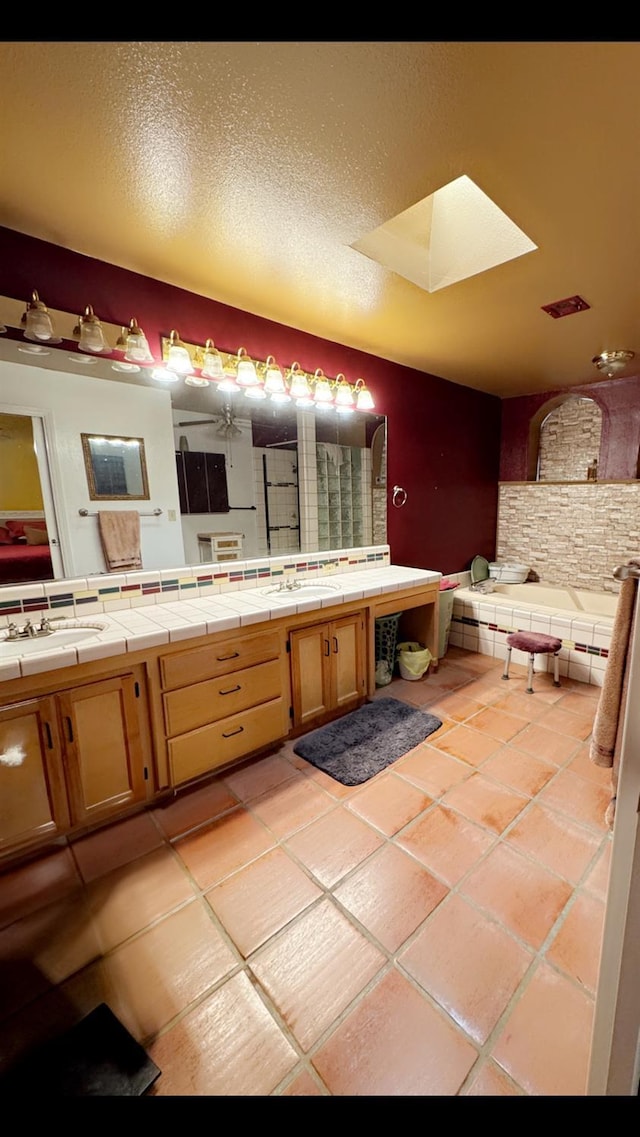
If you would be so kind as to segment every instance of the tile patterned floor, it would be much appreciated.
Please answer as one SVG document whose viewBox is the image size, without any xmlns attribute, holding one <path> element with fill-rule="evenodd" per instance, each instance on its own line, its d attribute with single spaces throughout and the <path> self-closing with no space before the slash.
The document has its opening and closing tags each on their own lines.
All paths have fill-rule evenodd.
<svg viewBox="0 0 640 1137">
<path fill-rule="evenodd" d="M 451 647 L 438 672 L 414 683 L 396 679 L 376 696 L 393 696 L 435 713 L 443 722 L 435 734 L 362 787 L 345 788 L 294 755 L 292 743 L 153 808 L 5 871 L 0 878 L 0 1072 L 38 1041 L 58 1035 L 101 1002 L 106 1002 L 162 1070 L 153 1096 L 584 1096 L 612 838 L 604 822 L 609 774 L 588 761 L 588 741 L 600 689 L 565 679 L 557 690 L 545 674 L 535 678 L 535 695 L 525 695 L 524 669 L 513 667 L 507 690 L 496 660 Z"/>
</svg>

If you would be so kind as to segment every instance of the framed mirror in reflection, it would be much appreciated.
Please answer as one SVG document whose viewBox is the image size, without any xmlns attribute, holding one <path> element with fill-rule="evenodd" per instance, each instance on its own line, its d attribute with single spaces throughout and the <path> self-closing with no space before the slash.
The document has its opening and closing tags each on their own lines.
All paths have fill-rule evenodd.
<svg viewBox="0 0 640 1137">
<path fill-rule="evenodd" d="M 82 433 L 81 437 L 90 499 L 96 501 L 149 500 L 149 489 L 143 439 Z"/>
</svg>

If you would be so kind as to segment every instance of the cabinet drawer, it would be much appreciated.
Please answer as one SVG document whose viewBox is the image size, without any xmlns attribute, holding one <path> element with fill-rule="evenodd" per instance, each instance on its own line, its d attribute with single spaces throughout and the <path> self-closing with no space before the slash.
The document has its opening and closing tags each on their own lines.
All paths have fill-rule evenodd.
<svg viewBox="0 0 640 1137">
<path fill-rule="evenodd" d="M 190 732 L 167 742 L 172 782 L 175 786 L 242 757 L 263 746 L 284 736 L 287 730 L 286 704 L 282 697 Z"/>
<path fill-rule="evenodd" d="M 219 643 L 160 657 L 160 668 L 162 685 L 166 689 L 182 687 L 208 679 L 213 678 L 257 664 L 278 658 L 280 651 L 280 636 L 274 632 L 261 632 L 253 635 L 233 637 Z"/>
<path fill-rule="evenodd" d="M 166 734 L 172 736 L 190 731 L 256 705 L 281 696 L 281 668 L 279 660 L 274 660 L 163 694 Z"/>
</svg>

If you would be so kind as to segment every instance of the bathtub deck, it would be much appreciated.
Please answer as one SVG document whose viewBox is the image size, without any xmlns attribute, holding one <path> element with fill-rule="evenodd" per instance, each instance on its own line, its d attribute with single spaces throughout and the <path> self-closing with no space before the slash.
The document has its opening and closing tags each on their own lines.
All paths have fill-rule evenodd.
<svg viewBox="0 0 640 1137">
<path fill-rule="evenodd" d="M 512 631 L 536 631 L 556 636 L 562 640 L 562 648 L 559 656 L 560 674 L 581 682 L 602 686 L 611 639 L 617 597 L 612 593 L 611 614 L 529 602 L 522 597 L 522 589 L 532 589 L 539 596 L 543 592 L 551 596 L 551 586 L 527 585 L 496 585 L 494 591 L 485 594 L 462 586 L 455 591 L 449 641 L 452 645 L 504 660 L 506 653 L 506 636 Z M 545 656 L 537 656 L 534 671 L 543 672 L 553 669 L 553 660 Z M 513 649 L 512 662 L 526 665 L 526 654 Z M 591 596 L 595 606 L 595 598 L 609 600 L 609 594 L 579 592 L 580 597 Z M 558 597 L 570 590 L 553 589 L 553 595 Z M 533 591 L 525 595 L 533 598 Z"/>
</svg>

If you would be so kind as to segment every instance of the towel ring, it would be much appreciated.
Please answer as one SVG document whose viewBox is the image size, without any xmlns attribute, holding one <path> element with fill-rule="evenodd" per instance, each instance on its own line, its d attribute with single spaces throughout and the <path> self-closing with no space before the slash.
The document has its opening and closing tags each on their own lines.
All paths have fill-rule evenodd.
<svg viewBox="0 0 640 1137">
<path fill-rule="evenodd" d="M 393 487 L 392 502 L 393 506 L 397 508 L 404 506 L 407 500 L 407 493 L 405 489 L 400 486 L 396 485 Z"/>
</svg>

